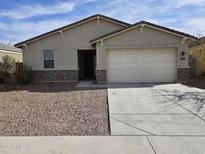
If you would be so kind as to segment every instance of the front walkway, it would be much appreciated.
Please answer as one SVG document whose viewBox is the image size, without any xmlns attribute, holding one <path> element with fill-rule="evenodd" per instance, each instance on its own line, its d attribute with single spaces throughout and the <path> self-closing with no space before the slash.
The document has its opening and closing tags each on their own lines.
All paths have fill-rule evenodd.
<svg viewBox="0 0 205 154">
<path fill-rule="evenodd" d="M 96 83 L 92 80 L 82 80 L 84 81 L 80 81 L 76 86 L 78 88 L 107 88 L 107 84 L 102 84 Z"/>
<path fill-rule="evenodd" d="M 78 136 L 67 137 L 61 136 L 63 137 L 0 137 L 0 153 L 3 154 L 139 154 L 185 154 L 203 154 L 204 152 L 205 138 L 199 137 L 195 138 L 181 137 L 155 137 L 153 136 L 148 138 L 145 136 L 129 136 L 125 137 L 115 136 L 109 136 L 105 137 L 99 136 L 94 137 L 92 136 L 88 137 L 86 136 L 76 137 Z"/>
</svg>

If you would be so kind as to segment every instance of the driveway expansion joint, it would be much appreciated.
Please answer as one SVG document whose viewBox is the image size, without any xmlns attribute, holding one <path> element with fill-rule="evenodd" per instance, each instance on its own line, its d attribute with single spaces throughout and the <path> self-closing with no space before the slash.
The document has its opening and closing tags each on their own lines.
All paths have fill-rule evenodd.
<svg viewBox="0 0 205 154">
<path fill-rule="evenodd" d="M 154 153 L 154 154 L 158 154 L 157 153 L 149 138 L 147 135 L 146 138 L 148 142 Z"/>
<path fill-rule="evenodd" d="M 153 136 L 157 136 L 156 135 L 150 132 L 143 129 L 137 127 L 129 124 L 127 123 L 112 117 L 109 118 L 112 118 L 114 120 L 124 124 L 128 126 L 136 129 L 144 132 L 149 134 Z"/>
<path fill-rule="evenodd" d="M 62 153 L 66 152 L 66 150 L 69 145 L 71 141 L 71 137 L 70 137 L 67 142 L 65 147 L 63 149 L 61 153 L 59 154 L 64 154 Z"/>
</svg>

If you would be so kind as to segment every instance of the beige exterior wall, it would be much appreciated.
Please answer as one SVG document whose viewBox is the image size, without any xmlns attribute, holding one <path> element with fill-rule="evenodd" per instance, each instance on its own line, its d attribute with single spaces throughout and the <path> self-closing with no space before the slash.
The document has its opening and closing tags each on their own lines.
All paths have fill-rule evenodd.
<svg viewBox="0 0 205 154">
<path fill-rule="evenodd" d="M 15 59 L 16 62 L 19 62 L 17 61 L 22 62 L 22 53 L 15 53 L 11 51 L 0 50 L 0 61 L 2 61 L 2 57 L 7 55 Z"/>
<path fill-rule="evenodd" d="M 80 49 L 93 49 L 95 48 L 90 45 L 89 41 L 95 38 L 110 32 L 123 28 L 123 26 L 101 19 L 100 20 L 94 19 L 93 20 L 82 24 L 73 28 L 64 31 L 63 34 L 63 38 L 60 32 L 56 34 L 28 44 L 23 49 L 23 55 L 24 63 L 31 65 L 34 70 L 45 70 L 43 67 L 43 49 L 55 49 L 54 53 L 55 61 L 55 68 L 51 70 L 78 70 L 78 63 L 77 50 Z"/>
<path fill-rule="evenodd" d="M 142 32 L 139 27 L 120 34 L 107 39 L 105 39 L 102 43 L 101 41 L 97 43 L 97 70 L 105 70 L 106 68 L 106 61 L 107 57 L 106 52 L 110 49 L 120 49 L 149 48 L 176 48 L 177 50 L 177 67 L 180 68 L 188 68 L 188 44 L 186 43 L 182 43 L 182 38 L 179 37 L 162 31 L 145 26 Z M 185 51 L 185 60 L 181 60 L 181 51 Z"/>
</svg>

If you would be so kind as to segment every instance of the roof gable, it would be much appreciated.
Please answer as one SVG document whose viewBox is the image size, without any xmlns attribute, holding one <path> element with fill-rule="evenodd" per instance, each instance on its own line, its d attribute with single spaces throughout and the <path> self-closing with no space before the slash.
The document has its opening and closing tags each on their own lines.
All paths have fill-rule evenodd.
<svg viewBox="0 0 205 154">
<path fill-rule="evenodd" d="M 59 28 L 46 33 L 40 35 L 27 40 L 23 41 L 14 45 L 17 47 L 21 47 L 25 45 L 24 44 L 30 43 L 34 41 L 36 41 L 45 37 L 47 37 L 63 31 L 77 26 L 90 21 L 96 19 L 102 19 L 116 24 L 121 25 L 125 27 L 127 27 L 131 25 L 127 23 L 119 20 L 108 17 L 103 15 L 97 14 L 92 16 L 91 16 L 78 21 L 65 26 Z"/>
<path fill-rule="evenodd" d="M 111 37 L 113 37 L 117 35 L 125 32 L 131 30 L 140 26 L 145 26 L 156 29 L 162 31 L 166 32 L 167 33 L 181 37 L 185 37 L 195 41 L 195 40 L 199 39 L 196 37 L 191 35 L 178 31 L 165 27 L 158 25 L 145 21 L 141 21 L 139 22 L 134 24 L 130 26 L 120 30 L 115 31 L 99 37 L 89 41 L 91 42 L 89 43 L 93 44 L 101 40 L 107 39 Z"/>
</svg>

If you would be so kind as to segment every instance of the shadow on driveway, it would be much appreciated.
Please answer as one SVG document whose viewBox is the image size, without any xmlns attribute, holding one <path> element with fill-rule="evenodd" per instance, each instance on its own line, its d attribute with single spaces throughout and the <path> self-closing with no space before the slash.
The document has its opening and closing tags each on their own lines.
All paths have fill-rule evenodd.
<svg viewBox="0 0 205 154">
<path fill-rule="evenodd" d="M 205 101 L 205 92 L 193 91 L 183 91 L 175 89 L 171 90 L 159 89 L 158 91 L 164 96 L 165 96 L 178 103 L 189 110 L 193 112 L 198 114 L 199 113 L 204 111 Z"/>
</svg>

